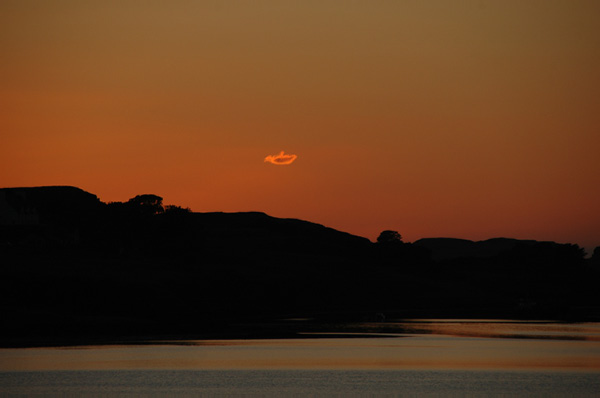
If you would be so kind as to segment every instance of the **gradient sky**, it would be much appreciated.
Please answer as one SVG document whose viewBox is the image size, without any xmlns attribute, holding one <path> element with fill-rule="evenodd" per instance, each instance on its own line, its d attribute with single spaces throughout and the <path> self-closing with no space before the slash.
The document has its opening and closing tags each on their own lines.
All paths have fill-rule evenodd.
<svg viewBox="0 0 600 398">
<path fill-rule="evenodd" d="M 424 237 L 450 236 L 477 240 L 500 236 L 577 243 L 589 249 L 600 243 L 600 2 L 595 0 L 517 0 L 231 1 L 157 1 L 3 0 L 0 4 L 0 186 L 75 185 L 95 194 L 103 201 L 123 201 L 143 192 L 163 195 L 165 203 L 189 207 L 196 211 L 263 211 L 273 216 L 305 219 L 373 239 L 384 229 L 398 230 L 408 242 Z M 263 160 L 282 151 L 299 156 L 291 165 L 274 165 Z"/>
</svg>

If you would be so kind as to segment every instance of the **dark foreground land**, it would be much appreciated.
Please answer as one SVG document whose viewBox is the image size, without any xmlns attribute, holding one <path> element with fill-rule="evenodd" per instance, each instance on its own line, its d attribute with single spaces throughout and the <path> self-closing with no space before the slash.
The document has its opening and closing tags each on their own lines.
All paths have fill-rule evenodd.
<svg viewBox="0 0 600 398">
<path fill-rule="evenodd" d="M 479 318 L 550 319 L 570 321 L 600 320 L 600 255 L 598 249 L 590 260 L 577 245 L 500 238 L 477 242 L 455 239 L 426 239 L 404 244 L 395 233 L 384 233 L 377 243 L 302 220 L 274 218 L 262 213 L 194 213 L 176 206 L 163 206 L 161 197 L 143 194 L 123 203 L 102 203 L 96 196 L 73 187 L 0 188 L 0 346 L 16 346 L 77 344 L 159 339 L 295 337 L 300 332 L 332 331 L 328 325 L 357 322 L 379 322 L 393 318 Z"/>
</svg>

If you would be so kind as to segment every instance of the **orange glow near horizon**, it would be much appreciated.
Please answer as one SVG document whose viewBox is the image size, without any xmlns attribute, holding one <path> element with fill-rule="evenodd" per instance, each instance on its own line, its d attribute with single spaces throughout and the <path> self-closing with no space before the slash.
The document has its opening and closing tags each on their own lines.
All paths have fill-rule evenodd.
<svg viewBox="0 0 600 398">
<path fill-rule="evenodd" d="M 499 236 L 576 243 L 590 250 L 600 245 L 600 82 L 599 1 L 501 2 L 470 0 L 456 4 L 440 0 L 428 2 L 283 2 L 262 0 L 255 4 L 174 1 L 167 4 L 119 3 L 35 0 L 0 4 L 0 43 L 4 55 L 0 70 L 0 186 L 74 185 L 97 195 L 102 201 L 123 201 L 142 193 L 155 193 L 169 202 L 199 211 L 262 211 L 273 216 L 300 218 L 373 239 L 384 229 L 398 230 L 407 242 L 424 237 L 447 236 L 478 240 Z M 267 167 L 259 159 L 291 147 L 303 159 L 292 167 Z"/>
</svg>

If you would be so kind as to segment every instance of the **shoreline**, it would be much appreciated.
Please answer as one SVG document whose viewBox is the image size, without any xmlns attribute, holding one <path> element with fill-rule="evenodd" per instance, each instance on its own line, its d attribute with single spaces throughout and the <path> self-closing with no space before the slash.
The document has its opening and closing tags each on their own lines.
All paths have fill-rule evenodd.
<svg viewBox="0 0 600 398">
<path fill-rule="evenodd" d="M 0 340 L 0 349 L 57 348 L 124 345 L 137 346 L 160 345 L 200 345 L 198 341 L 269 340 L 280 340 L 301 339 L 305 340 L 322 339 L 387 338 L 400 338 L 420 334 L 449 335 L 459 337 L 508 338 L 546 340 L 587 340 L 600 341 L 600 322 L 593 321 L 535 320 L 486 318 L 412 318 L 390 320 L 386 322 L 326 322 L 296 321 L 229 325 L 221 329 L 194 333 L 157 333 L 86 335 L 68 335 L 39 338 L 35 336 L 17 337 L 5 337 Z M 598 335 L 592 338 L 584 338 L 575 333 L 568 335 L 554 335 L 550 332 L 533 334 L 515 334 L 510 331 L 512 325 L 517 325 L 530 324 L 534 330 L 537 325 L 540 330 L 553 326 L 557 329 L 568 327 L 581 329 L 598 327 Z M 472 328 L 483 323 L 504 326 L 508 330 L 503 334 L 486 334 Z"/>
</svg>

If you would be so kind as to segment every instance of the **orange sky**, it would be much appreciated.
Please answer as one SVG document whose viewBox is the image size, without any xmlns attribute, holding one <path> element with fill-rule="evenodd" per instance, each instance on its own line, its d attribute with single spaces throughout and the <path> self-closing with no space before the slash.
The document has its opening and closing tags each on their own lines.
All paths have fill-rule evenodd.
<svg viewBox="0 0 600 398">
<path fill-rule="evenodd" d="M 161 195 L 169 203 L 190 207 L 195 211 L 263 211 L 273 216 L 301 218 L 374 239 L 382 229 L 397 229 L 408 242 L 423 237 L 446 236 L 476 239 L 504 236 L 577 243 L 589 249 L 600 244 L 600 4 L 597 0 L 463 1 L 311 1 L 146 1 L 10 0 L 0 2 L 0 186 L 76 185 L 99 196 L 104 201 L 123 201 L 143 192 Z M 294 164 L 279 166 L 263 162 L 266 156 L 283 152 L 299 155 Z"/>
</svg>

